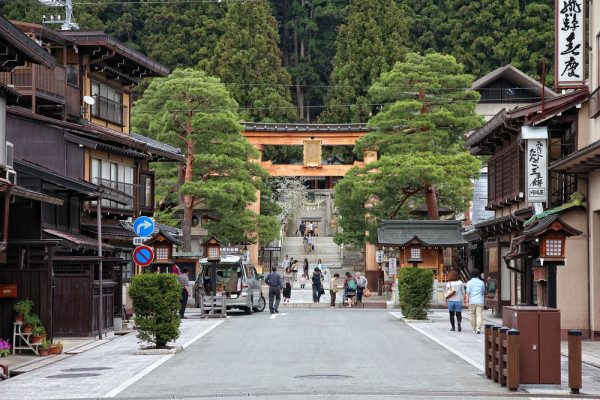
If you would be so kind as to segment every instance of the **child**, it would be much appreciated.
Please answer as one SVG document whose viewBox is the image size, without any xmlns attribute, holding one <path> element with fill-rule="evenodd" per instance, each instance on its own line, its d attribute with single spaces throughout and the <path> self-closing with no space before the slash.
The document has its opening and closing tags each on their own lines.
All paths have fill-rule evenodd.
<svg viewBox="0 0 600 400">
<path fill-rule="evenodd" d="M 306 284 L 307 279 L 305 275 L 306 274 L 303 274 L 300 280 L 301 288 L 304 289 Z"/>
</svg>

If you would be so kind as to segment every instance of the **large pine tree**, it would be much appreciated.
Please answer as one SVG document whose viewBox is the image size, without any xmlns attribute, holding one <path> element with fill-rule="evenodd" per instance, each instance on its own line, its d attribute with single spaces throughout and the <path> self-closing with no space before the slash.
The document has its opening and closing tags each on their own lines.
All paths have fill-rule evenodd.
<svg viewBox="0 0 600 400">
<path fill-rule="evenodd" d="M 273 17 L 271 7 L 266 0 L 230 3 L 227 14 L 223 21 L 225 31 L 218 41 L 213 56 L 206 69 L 212 74 L 221 78 L 241 108 L 240 115 L 244 120 L 259 122 L 296 122 L 298 117 L 290 95 L 291 78 L 287 70 L 282 66 L 281 53 L 278 47 L 279 37 L 276 19 Z"/>
<path fill-rule="evenodd" d="M 397 61 L 402 61 L 405 55 L 405 45 L 407 37 L 407 22 L 402 11 L 390 0 L 358 0 L 352 7 L 351 14 L 347 24 L 340 27 L 336 43 L 336 54 L 333 60 L 333 71 L 331 77 L 331 85 L 325 97 L 325 104 L 326 108 L 320 117 L 320 121 L 326 123 L 351 123 L 366 122 L 370 116 L 371 108 L 367 93 L 369 86 L 383 73 L 389 71 Z"/>
</svg>

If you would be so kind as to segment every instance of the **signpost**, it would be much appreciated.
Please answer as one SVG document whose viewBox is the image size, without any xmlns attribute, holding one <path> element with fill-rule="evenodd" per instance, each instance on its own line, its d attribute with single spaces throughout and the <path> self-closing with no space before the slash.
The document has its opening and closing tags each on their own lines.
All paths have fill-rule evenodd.
<svg viewBox="0 0 600 400">
<path fill-rule="evenodd" d="M 134 226 L 134 231 L 137 235 L 141 237 L 145 237 L 149 236 L 153 233 L 154 229 L 154 221 L 148 217 L 143 216 L 138 218 L 134 221 L 133 228 Z"/>
<path fill-rule="evenodd" d="M 269 272 L 272 272 L 272 252 L 275 251 L 281 251 L 281 247 L 261 247 L 262 252 L 267 251 L 269 252 Z M 263 252 L 263 256 L 264 258 L 264 254 Z"/>
<path fill-rule="evenodd" d="M 154 256 L 153 249 L 147 246 L 142 245 L 137 247 L 136 248 L 133 253 L 133 258 L 136 263 L 141 266 L 146 266 L 152 263 Z"/>
</svg>

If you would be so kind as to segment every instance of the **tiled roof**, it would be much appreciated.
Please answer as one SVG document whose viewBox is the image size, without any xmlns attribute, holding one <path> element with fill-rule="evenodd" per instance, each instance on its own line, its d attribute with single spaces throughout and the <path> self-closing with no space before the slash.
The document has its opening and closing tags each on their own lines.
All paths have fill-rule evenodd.
<svg viewBox="0 0 600 400">
<path fill-rule="evenodd" d="M 583 233 L 578 230 L 567 224 L 559 218 L 559 214 L 553 214 L 536 220 L 536 224 L 523 231 L 523 235 L 528 236 L 534 236 L 544 232 L 555 222 L 559 222 L 565 229 L 565 230 L 569 231 L 575 235 L 580 235 Z"/>
<path fill-rule="evenodd" d="M 177 155 L 181 156 L 182 154 L 181 149 L 171 146 L 150 138 L 134 133 L 130 133 L 129 136 L 135 139 L 145 143 L 150 149 L 158 150 L 173 154 L 173 155 Z"/>
<path fill-rule="evenodd" d="M 381 220 L 381 225 L 377 231 L 379 245 L 404 246 L 416 241 L 427 247 L 461 247 L 467 245 L 467 241 L 462 237 L 461 230 L 461 222 L 453 220 Z"/>
<path fill-rule="evenodd" d="M 77 248 L 82 248 L 88 250 L 98 250 L 98 244 L 97 240 L 88 236 L 83 235 L 74 233 L 70 233 L 52 229 L 44 229 L 43 232 L 49 235 L 54 236 L 67 241 L 73 244 Z M 114 246 L 102 242 L 102 247 L 103 251 L 111 251 L 116 250 Z"/>
<path fill-rule="evenodd" d="M 353 131 L 368 132 L 370 131 L 365 123 L 341 124 L 304 124 L 282 123 L 266 123 L 244 122 L 240 122 L 247 131 L 263 131 L 272 132 L 276 131 L 285 132 L 346 132 Z"/>
</svg>

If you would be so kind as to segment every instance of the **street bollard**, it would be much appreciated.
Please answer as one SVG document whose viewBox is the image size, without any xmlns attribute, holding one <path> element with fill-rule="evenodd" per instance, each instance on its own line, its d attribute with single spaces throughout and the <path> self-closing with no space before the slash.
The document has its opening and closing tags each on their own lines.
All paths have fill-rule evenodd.
<svg viewBox="0 0 600 400">
<path fill-rule="evenodd" d="M 486 323 L 484 326 L 484 348 L 485 374 L 488 379 L 492 378 L 493 359 L 492 344 L 492 327 L 495 325 L 491 323 Z"/>
<path fill-rule="evenodd" d="M 568 365 L 569 387 L 571 390 L 571 394 L 579 394 L 579 390 L 582 385 L 582 332 L 578 330 L 570 330 L 568 333 Z"/>
<path fill-rule="evenodd" d="M 511 329 L 506 332 L 507 338 L 506 368 L 506 386 L 512 391 L 519 389 L 520 379 L 519 343 L 520 331 L 513 329 Z"/>
<path fill-rule="evenodd" d="M 498 355 L 499 353 L 497 369 L 498 367 L 498 381 L 502 386 L 506 386 L 507 362 L 507 345 L 508 347 L 507 338 L 507 332 L 511 329 L 507 327 L 502 327 L 498 330 L 499 334 L 499 348 Z"/>
<path fill-rule="evenodd" d="M 495 382 L 499 381 L 498 373 L 499 357 L 499 330 L 501 327 L 495 324 L 492 328 L 492 378 Z"/>
</svg>

